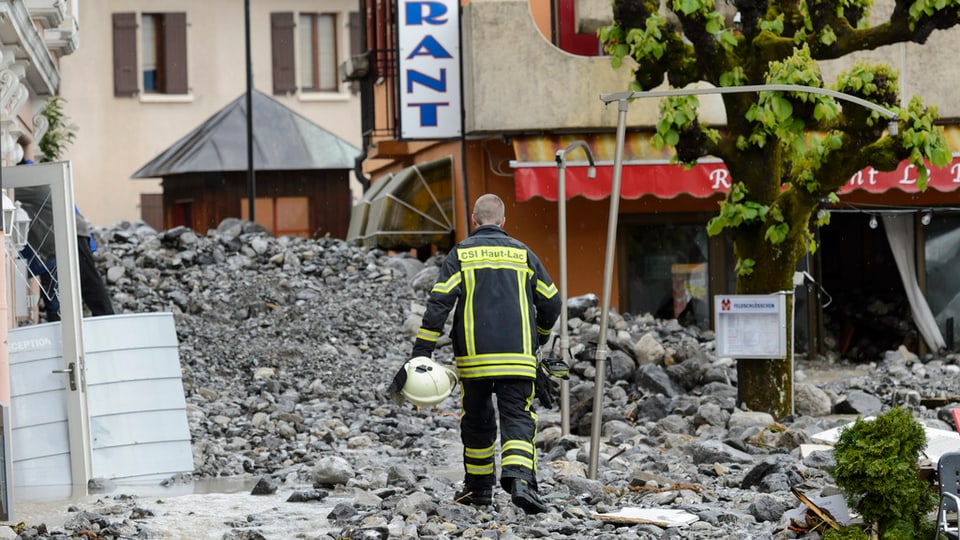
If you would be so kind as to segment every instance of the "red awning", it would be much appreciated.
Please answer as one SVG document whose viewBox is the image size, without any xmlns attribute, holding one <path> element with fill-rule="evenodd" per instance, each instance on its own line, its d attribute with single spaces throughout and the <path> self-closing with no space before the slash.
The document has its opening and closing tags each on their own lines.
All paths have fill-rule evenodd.
<svg viewBox="0 0 960 540">
<path fill-rule="evenodd" d="M 646 195 L 669 199 L 681 194 L 688 194 L 700 198 L 706 198 L 729 189 L 729 172 L 721 162 L 700 164 L 689 170 L 674 164 L 662 163 L 623 165 L 621 180 L 621 196 L 628 199 L 636 199 Z M 578 162 L 574 165 L 568 163 L 565 168 L 566 197 L 582 196 L 592 200 L 600 200 L 610 195 L 613 181 L 613 164 L 596 166 L 596 179 L 587 179 L 587 166 Z M 517 167 L 514 171 L 517 201 L 521 202 L 538 196 L 551 201 L 558 201 L 558 171 L 555 164 L 550 167 Z"/>
<path fill-rule="evenodd" d="M 579 139 L 587 141 L 597 161 L 597 174 L 595 179 L 587 178 L 587 157 L 582 151 L 576 150 L 566 155 L 565 178 L 567 199 L 580 196 L 593 200 L 599 200 L 608 197 L 612 189 L 614 139 L 612 135 L 596 135 L 581 137 L 571 135 L 532 137 L 514 140 L 514 147 L 518 160 L 510 162 L 514 172 L 516 196 L 519 203 L 538 196 L 554 202 L 558 199 L 558 170 L 555 158 L 556 151 Z M 691 169 L 669 163 L 669 157 L 650 150 L 649 136 L 644 134 L 629 134 L 625 144 L 621 180 L 621 197 L 634 200 L 647 195 L 663 199 L 670 199 L 682 194 L 704 199 L 727 191 L 730 186 L 729 172 L 723 163 L 717 160 L 703 160 Z M 879 194 L 894 189 L 909 193 L 918 193 L 916 169 L 905 160 L 896 171 L 880 172 L 871 167 L 857 173 L 840 191 L 841 195 L 859 190 Z M 943 169 L 931 169 L 928 187 L 945 193 L 960 190 L 960 156 Z"/>
</svg>

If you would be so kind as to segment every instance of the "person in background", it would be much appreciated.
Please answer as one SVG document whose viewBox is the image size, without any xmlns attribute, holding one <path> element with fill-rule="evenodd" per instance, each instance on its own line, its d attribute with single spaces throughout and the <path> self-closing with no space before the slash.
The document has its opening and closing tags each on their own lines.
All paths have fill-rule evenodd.
<svg viewBox="0 0 960 540">
<path fill-rule="evenodd" d="M 78 246 L 78 259 L 82 301 L 90 311 L 92 316 L 96 316 L 114 314 L 112 302 L 104 280 L 97 267 L 93 254 L 96 250 L 96 244 L 91 233 L 89 224 L 75 205 L 75 212 Z"/>
<path fill-rule="evenodd" d="M 443 262 L 437 282 L 432 289 L 410 358 L 431 357 L 451 309 L 455 310 L 451 335 L 460 380 L 462 410 L 460 422 L 465 476 L 463 489 L 456 493 L 456 502 L 474 505 L 491 505 L 496 482 L 495 457 L 499 421 L 501 467 L 500 484 L 515 504 L 531 515 L 548 510 L 538 494 L 536 448 L 537 416 L 533 407 L 538 369 L 537 350 L 546 341 L 560 313 L 561 303 L 557 289 L 545 268 L 533 251 L 504 231 L 505 209 L 503 201 L 497 195 L 485 194 L 476 199 L 472 217 L 474 232 L 454 247 Z M 403 387 L 406 373 L 403 365 L 388 390 L 395 395 Z"/>
<path fill-rule="evenodd" d="M 60 321 L 60 307 L 53 228 L 53 220 L 48 186 L 18 187 L 14 192 L 15 199 L 19 201 L 31 217 L 31 222 L 28 237 L 28 244 L 20 254 L 27 262 L 31 275 L 39 278 L 41 283 L 41 295 L 47 322 Z M 115 313 L 111 299 L 105 283 L 97 268 L 93 255 L 96 245 L 92 237 L 89 224 L 75 206 L 75 212 L 81 299 L 93 316 L 107 315 Z"/>
</svg>

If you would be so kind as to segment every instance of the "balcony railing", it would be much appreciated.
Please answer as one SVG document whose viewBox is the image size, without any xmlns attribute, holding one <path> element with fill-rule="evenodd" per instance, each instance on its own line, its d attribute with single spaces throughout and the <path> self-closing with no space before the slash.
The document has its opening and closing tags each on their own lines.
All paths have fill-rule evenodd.
<svg viewBox="0 0 960 540">
<path fill-rule="evenodd" d="M 32 19 L 39 22 L 46 29 L 58 28 L 67 16 L 67 9 L 65 0 L 24 0 L 24 4 L 29 12 Z"/>
<path fill-rule="evenodd" d="M 58 56 L 62 56 L 71 54 L 76 50 L 79 45 L 79 30 L 77 22 L 74 17 L 67 17 L 59 27 L 45 29 L 43 35 L 44 41 L 50 51 Z"/>
</svg>

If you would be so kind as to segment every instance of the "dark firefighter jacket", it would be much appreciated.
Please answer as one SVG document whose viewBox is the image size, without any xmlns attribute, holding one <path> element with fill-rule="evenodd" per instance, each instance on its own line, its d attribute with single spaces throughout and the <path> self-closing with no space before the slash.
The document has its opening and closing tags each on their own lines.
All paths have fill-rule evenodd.
<svg viewBox="0 0 960 540">
<path fill-rule="evenodd" d="M 546 339 L 560 313 L 561 303 L 557 289 L 541 262 L 530 249 L 497 226 L 486 225 L 477 228 L 470 236 L 455 246 L 445 259 L 437 281 L 432 290 L 413 350 L 413 356 L 431 356 L 451 309 L 455 309 L 453 324 L 450 333 L 460 377 L 466 379 L 495 377 L 536 378 L 537 364 L 536 352 L 541 338 Z"/>
</svg>

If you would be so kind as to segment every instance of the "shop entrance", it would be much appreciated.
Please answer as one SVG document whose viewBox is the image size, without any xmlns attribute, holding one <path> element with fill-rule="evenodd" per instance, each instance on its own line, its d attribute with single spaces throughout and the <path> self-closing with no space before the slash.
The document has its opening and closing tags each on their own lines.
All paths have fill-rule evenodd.
<svg viewBox="0 0 960 540">
<path fill-rule="evenodd" d="M 880 217 L 864 213 L 834 213 L 831 217 L 831 223 L 822 229 L 818 254 L 821 267 L 820 284 L 825 292 L 821 301 L 823 305 L 822 334 L 825 348 L 839 353 L 841 357 L 856 361 L 878 361 L 886 350 L 895 350 L 902 345 L 917 353 L 920 338 L 913 319 L 903 284 Z"/>
</svg>

